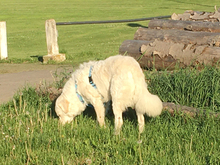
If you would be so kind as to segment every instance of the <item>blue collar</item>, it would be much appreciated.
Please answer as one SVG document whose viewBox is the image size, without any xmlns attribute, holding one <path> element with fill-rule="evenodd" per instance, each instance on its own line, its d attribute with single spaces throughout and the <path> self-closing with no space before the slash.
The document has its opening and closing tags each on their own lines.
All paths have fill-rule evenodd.
<svg viewBox="0 0 220 165">
<path fill-rule="evenodd" d="M 77 91 L 77 84 L 75 80 L 75 89 L 77 96 L 82 103 L 84 104 L 84 101 L 82 97 Z"/>
<path fill-rule="evenodd" d="M 88 76 L 89 80 L 89 83 L 96 89 L 97 89 L 96 85 L 94 83 L 92 78 L 92 74 L 93 66 L 91 66 L 89 72 L 89 78 Z"/>
<path fill-rule="evenodd" d="M 93 66 L 91 66 L 89 72 L 89 78 L 88 76 L 89 80 L 89 82 L 96 90 L 97 88 L 93 81 L 92 76 L 92 72 Z M 75 80 L 75 88 L 76 94 L 80 101 L 84 104 L 86 102 L 82 99 L 84 98 L 77 92 L 77 84 Z"/>
</svg>

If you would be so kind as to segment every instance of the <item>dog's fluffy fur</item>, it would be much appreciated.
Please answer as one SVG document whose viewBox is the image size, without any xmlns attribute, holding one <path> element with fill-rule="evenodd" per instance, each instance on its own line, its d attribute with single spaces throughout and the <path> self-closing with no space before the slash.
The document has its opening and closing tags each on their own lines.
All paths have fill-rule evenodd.
<svg viewBox="0 0 220 165">
<path fill-rule="evenodd" d="M 73 73 L 71 77 L 67 82 L 64 87 L 62 93 L 58 98 L 56 102 L 55 110 L 61 121 L 64 125 L 67 122 L 71 122 L 75 116 L 79 115 L 83 111 L 85 110 L 87 104 L 92 104 L 96 112 L 98 123 L 99 121 L 100 126 L 104 126 L 105 109 L 103 103 L 107 102 L 111 100 L 112 104 L 113 112 L 115 116 L 115 133 L 118 134 L 120 130 L 123 123 L 122 114 L 127 108 L 127 107 L 131 107 L 135 109 L 137 115 L 140 134 L 144 129 L 144 114 L 154 117 L 160 115 L 162 110 L 162 103 L 158 96 L 152 94 L 148 91 L 146 82 L 145 81 L 145 77 L 137 61 L 133 57 L 125 56 L 118 55 L 110 57 L 105 60 L 97 61 L 93 61 L 86 63 L 81 64 L 79 68 Z M 91 65 L 93 67 L 92 74 L 92 78 L 97 87 L 97 89 L 92 86 L 89 82 L 88 76 Z M 76 93 L 77 92 L 83 97 L 84 103 L 80 101 Z M 75 84 L 77 84 L 77 90 L 76 92 Z"/>
</svg>

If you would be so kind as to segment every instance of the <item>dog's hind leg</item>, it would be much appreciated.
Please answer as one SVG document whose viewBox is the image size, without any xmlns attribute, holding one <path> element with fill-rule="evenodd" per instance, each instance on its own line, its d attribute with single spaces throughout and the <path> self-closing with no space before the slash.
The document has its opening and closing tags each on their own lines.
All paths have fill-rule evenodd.
<svg viewBox="0 0 220 165">
<path fill-rule="evenodd" d="M 115 135 L 121 134 L 120 133 L 120 131 L 123 124 L 122 112 L 117 105 L 113 103 L 113 111 L 115 118 Z"/>
<path fill-rule="evenodd" d="M 144 131 L 144 127 L 145 123 L 144 115 L 140 113 L 137 113 L 137 116 L 139 128 L 139 132 L 140 134 Z"/>
</svg>

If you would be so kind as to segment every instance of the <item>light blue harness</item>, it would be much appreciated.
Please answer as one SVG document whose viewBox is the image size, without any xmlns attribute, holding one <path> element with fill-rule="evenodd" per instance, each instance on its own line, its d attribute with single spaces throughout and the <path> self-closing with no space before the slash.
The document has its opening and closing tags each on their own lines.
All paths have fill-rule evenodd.
<svg viewBox="0 0 220 165">
<path fill-rule="evenodd" d="M 89 78 L 88 76 L 89 80 L 89 82 L 96 90 L 97 88 L 92 79 L 92 72 L 93 66 L 91 66 L 89 72 Z"/>
<path fill-rule="evenodd" d="M 91 66 L 89 72 L 89 77 L 88 75 L 89 81 L 89 82 L 96 90 L 97 88 L 92 79 L 92 72 L 93 66 Z M 77 92 L 77 82 L 75 82 L 75 88 L 77 96 L 82 103 L 84 104 L 86 102 L 82 99 L 84 98 Z"/>
<path fill-rule="evenodd" d="M 84 104 L 84 101 L 82 97 L 77 91 L 77 83 L 75 81 L 75 88 L 77 96 L 82 103 Z"/>
</svg>

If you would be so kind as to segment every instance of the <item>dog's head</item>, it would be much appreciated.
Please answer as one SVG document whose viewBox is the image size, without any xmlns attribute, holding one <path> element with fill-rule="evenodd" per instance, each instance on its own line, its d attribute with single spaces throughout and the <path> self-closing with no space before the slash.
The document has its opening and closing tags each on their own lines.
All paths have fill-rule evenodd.
<svg viewBox="0 0 220 165">
<path fill-rule="evenodd" d="M 75 103 L 74 100 L 70 102 L 69 100 L 68 102 L 68 99 L 64 97 L 65 96 L 61 94 L 57 99 L 56 102 L 55 107 L 55 111 L 59 118 L 61 123 L 63 124 L 68 123 L 70 123 L 74 118 L 74 117 L 78 115 L 83 111 L 82 106 L 77 106 L 77 100 Z"/>
<path fill-rule="evenodd" d="M 66 99 L 65 99 L 63 95 L 61 95 L 57 98 L 55 106 L 55 111 L 59 118 L 61 123 L 64 124 L 68 122 L 68 123 L 72 121 L 74 117 L 75 116 L 73 116 L 68 113 L 72 110 L 70 110 L 71 106 L 71 103 Z"/>
</svg>

